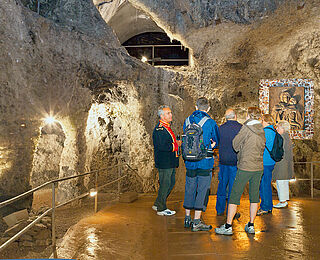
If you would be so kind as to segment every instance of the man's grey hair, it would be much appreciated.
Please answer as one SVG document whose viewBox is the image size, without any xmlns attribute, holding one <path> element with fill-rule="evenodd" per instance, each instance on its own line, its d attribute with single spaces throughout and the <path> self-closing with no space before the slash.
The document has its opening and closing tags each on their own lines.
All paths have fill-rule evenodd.
<svg viewBox="0 0 320 260">
<path fill-rule="evenodd" d="M 198 99 L 196 103 L 196 105 L 198 109 L 199 110 L 203 111 L 207 111 L 209 108 L 209 102 L 207 98 L 203 97 L 202 97 Z"/>
<path fill-rule="evenodd" d="M 278 122 L 277 125 L 277 126 L 282 128 L 284 131 L 284 132 L 288 133 L 289 132 L 291 127 L 289 122 L 284 120 L 282 120 Z"/>
<path fill-rule="evenodd" d="M 228 120 L 235 119 L 236 118 L 236 114 L 234 110 L 230 109 L 229 108 L 229 113 L 225 115 L 225 118 Z"/>
<path fill-rule="evenodd" d="M 161 105 L 160 107 L 159 105 L 158 111 L 158 115 L 160 119 L 162 117 L 160 116 L 164 114 L 163 108 L 164 109 L 165 108 L 169 108 L 169 106 L 165 105 Z"/>
</svg>

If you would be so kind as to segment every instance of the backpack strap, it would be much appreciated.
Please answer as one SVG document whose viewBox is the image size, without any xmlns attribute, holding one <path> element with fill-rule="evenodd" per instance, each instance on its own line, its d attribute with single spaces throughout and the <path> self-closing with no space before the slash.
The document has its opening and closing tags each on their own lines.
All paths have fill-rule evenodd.
<svg viewBox="0 0 320 260">
<path fill-rule="evenodd" d="M 204 125 L 206 121 L 210 119 L 208 116 L 203 117 L 199 122 L 198 125 L 200 125 L 200 127 L 204 127 L 202 126 Z"/>
<path fill-rule="evenodd" d="M 205 116 L 198 122 L 200 123 L 196 123 L 201 127 L 203 127 L 203 126 L 206 122 L 206 121 L 210 119 L 210 117 L 206 116 Z M 191 124 L 190 119 L 190 115 L 186 120 L 186 126 L 190 125 Z"/>
<path fill-rule="evenodd" d="M 252 130 L 248 125 L 244 124 L 244 126 L 245 126 L 253 133 L 258 136 L 262 138 L 262 137 Z"/>
<path fill-rule="evenodd" d="M 270 127 L 266 127 L 266 129 L 269 129 L 277 133 L 277 131 Z"/>
<path fill-rule="evenodd" d="M 190 125 L 190 117 L 187 117 L 186 122 L 186 126 Z"/>
</svg>

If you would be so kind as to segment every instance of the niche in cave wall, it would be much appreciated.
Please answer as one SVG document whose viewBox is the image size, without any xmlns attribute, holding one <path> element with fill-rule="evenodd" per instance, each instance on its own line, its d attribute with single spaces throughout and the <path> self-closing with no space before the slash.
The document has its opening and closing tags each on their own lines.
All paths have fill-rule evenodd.
<svg viewBox="0 0 320 260">
<path fill-rule="evenodd" d="M 42 184 L 48 181 L 59 178 L 59 174 L 60 160 L 63 149 L 64 148 L 65 134 L 60 123 L 56 122 L 52 124 L 48 124 L 41 128 L 40 136 L 39 139 L 34 156 L 31 175 L 30 182 L 33 188 Z"/>
</svg>

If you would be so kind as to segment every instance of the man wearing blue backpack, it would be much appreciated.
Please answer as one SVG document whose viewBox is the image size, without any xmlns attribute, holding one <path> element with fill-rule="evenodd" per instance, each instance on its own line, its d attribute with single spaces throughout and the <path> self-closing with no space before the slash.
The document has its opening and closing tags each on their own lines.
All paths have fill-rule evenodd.
<svg viewBox="0 0 320 260">
<path fill-rule="evenodd" d="M 184 226 L 188 228 L 190 226 L 192 231 L 207 231 L 211 229 L 212 225 L 206 225 L 201 219 L 201 213 L 206 211 L 208 201 L 214 161 L 212 149 L 218 145 L 219 141 L 219 129 L 216 123 L 208 114 L 210 108 L 208 98 L 202 97 L 196 101 L 196 110 L 185 120 L 183 128 L 184 131 L 182 151 L 185 162 L 186 170 L 186 174 L 185 195 L 183 207 L 185 208 L 185 213 Z M 195 210 L 194 219 L 191 219 L 191 210 Z"/>
</svg>

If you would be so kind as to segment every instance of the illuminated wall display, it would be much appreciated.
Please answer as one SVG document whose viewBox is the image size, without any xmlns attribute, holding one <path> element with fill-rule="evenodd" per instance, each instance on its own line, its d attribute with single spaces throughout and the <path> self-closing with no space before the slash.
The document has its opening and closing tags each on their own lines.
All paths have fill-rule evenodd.
<svg viewBox="0 0 320 260">
<path fill-rule="evenodd" d="M 312 139 L 314 132 L 314 86 L 312 81 L 308 79 L 284 79 L 280 80 L 260 80 L 259 97 L 259 101 L 260 107 L 263 113 L 271 113 L 276 121 L 285 120 L 289 122 L 291 126 L 290 135 L 292 139 Z"/>
</svg>

